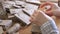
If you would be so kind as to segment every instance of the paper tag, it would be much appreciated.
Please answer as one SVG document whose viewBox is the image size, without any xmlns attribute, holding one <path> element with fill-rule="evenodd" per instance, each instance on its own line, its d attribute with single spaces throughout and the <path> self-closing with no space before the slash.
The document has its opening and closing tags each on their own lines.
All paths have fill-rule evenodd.
<svg viewBox="0 0 60 34">
<path fill-rule="evenodd" d="M 3 30 L 1 26 L 0 27 L 0 34 L 4 33 L 3 32 Z"/>
<path fill-rule="evenodd" d="M 12 20 L 2 20 L 2 22 L 0 24 L 2 26 L 4 26 L 3 29 L 8 29 L 12 24 Z"/>
<path fill-rule="evenodd" d="M 16 5 L 24 5 L 25 3 L 26 2 L 20 1 L 15 1 Z"/>
<path fill-rule="evenodd" d="M 3 6 L 5 8 L 11 8 L 14 4 L 15 6 L 15 2 L 11 1 L 4 1 Z"/>
<path fill-rule="evenodd" d="M 13 14 L 15 14 L 22 10 L 23 9 L 10 9 L 10 13 Z"/>
<path fill-rule="evenodd" d="M 38 0 L 26 0 L 26 2 L 37 3 L 35 4 L 40 4 L 42 3 Z"/>
<path fill-rule="evenodd" d="M 31 15 L 35 12 L 34 11 L 38 9 L 38 6 L 32 4 L 28 4 L 28 2 L 23 10 L 24 11 L 30 15 Z"/>
<path fill-rule="evenodd" d="M 28 25 L 28 24 L 32 23 L 28 20 L 30 20 L 30 17 L 21 11 L 19 12 L 17 12 L 19 13 L 14 15 L 21 20 Z"/>
<path fill-rule="evenodd" d="M 8 31 L 7 29 L 7 33 L 11 34 L 12 33 L 16 33 L 21 27 L 22 26 L 18 23 L 14 24 Z"/>
</svg>

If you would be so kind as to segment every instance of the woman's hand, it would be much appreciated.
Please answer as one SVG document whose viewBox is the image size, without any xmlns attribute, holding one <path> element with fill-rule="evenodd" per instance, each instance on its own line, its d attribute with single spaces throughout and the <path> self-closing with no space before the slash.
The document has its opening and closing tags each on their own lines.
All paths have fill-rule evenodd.
<svg viewBox="0 0 60 34">
<path fill-rule="evenodd" d="M 57 9 L 52 11 L 53 15 L 60 18 L 60 9 Z"/>
<path fill-rule="evenodd" d="M 49 20 L 50 20 L 52 19 L 43 12 L 44 11 L 38 10 L 36 11 L 35 11 L 31 17 L 30 21 L 33 23 L 34 23 L 40 26 Z"/>
<path fill-rule="evenodd" d="M 50 11 L 44 11 L 47 15 L 52 16 L 56 16 L 60 17 L 60 9 L 58 5 L 56 4 L 58 3 L 53 3 L 48 2 L 48 5 L 50 3 L 52 6 Z M 41 8 L 40 7 L 40 9 L 41 9 Z M 43 8 L 43 10 L 44 10 L 44 9 Z"/>
</svg>

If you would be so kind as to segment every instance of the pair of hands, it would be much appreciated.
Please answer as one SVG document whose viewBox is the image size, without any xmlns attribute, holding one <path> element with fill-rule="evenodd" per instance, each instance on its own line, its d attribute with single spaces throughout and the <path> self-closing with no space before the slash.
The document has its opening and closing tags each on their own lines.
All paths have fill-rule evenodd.
<svg viewBox="0 0 60 34">
<path fill-rule="evenodd" d="M 53 11 L 49 12 L 44 13 L 43 11 L 39 10 L 35 11 L 31 17 L 30 21 L 33 23 L 35 23 L 35 24 L 40 26 L 49 20 L 54 20 L 52 18 L 45 14 L 48 14 L 46 13 L 50 14 L 49 13 L 51 14 L 56 16 L 60 16 L 60 12 L 59 7 L 53 4 L 54 7 L 51 9 L 55 9 Z"/>
<path fill-rule="evenodd" d="M 35 11 L 33 15 L 32 15 L 30 20 L 31 22 L 36 24 L 36 25 L 40 26 L 49 20 L 52 20 L 52 18 L 47 15 L 42 11 L 40 10 L 36 10 L 38 11 Z"/>
</svg>

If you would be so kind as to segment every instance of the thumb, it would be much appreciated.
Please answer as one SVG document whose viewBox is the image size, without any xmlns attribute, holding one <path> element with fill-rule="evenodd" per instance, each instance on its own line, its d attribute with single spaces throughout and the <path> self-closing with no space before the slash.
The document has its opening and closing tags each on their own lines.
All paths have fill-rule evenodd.
<svg viewBox="0 0 60 34">
<path fill-rule="evenodd" d="M 53 3 L 53 5 L 52 9 L 59 9 L 59 6 L 55 3 Z"/>
<path fill-rule="evenodd" d="M 37 11 L 49 20 L 53 20 L 50 16 L 46 15 L 43 11 L 39 10 Z"/>
</svg>

